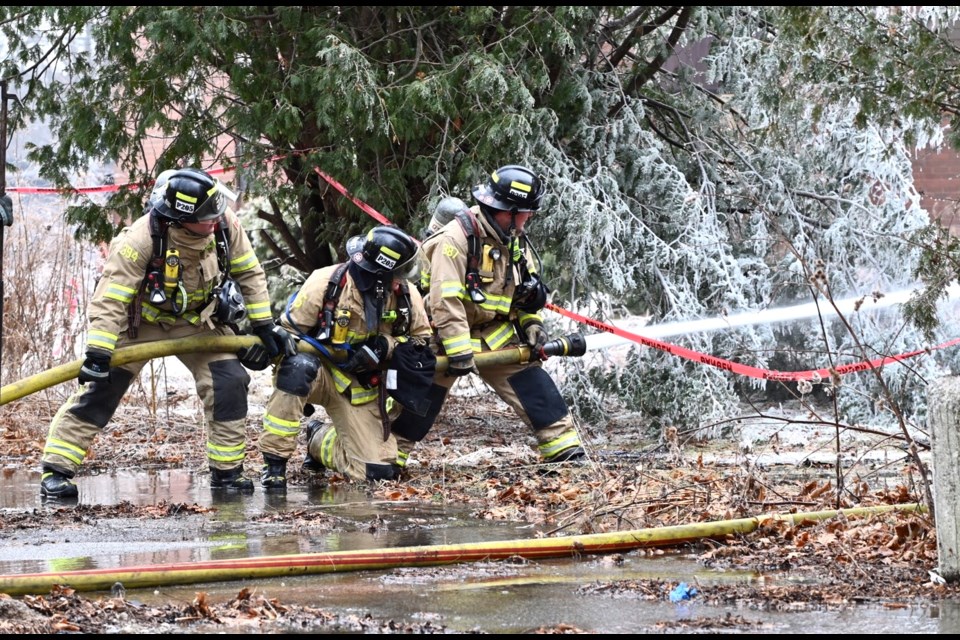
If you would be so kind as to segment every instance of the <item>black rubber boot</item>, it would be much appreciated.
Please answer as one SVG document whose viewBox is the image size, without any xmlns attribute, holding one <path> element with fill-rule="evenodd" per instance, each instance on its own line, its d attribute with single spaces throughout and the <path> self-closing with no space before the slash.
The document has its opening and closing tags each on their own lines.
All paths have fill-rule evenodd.
<svg viewBox="0 0 960 640">
<path fill-rule="evenodd" d="M 44 465 L 42 469 L 41 486 L 41 494 L 43 497 L 58 498 L 74 498 L 78 496 L 78 489 L 76 484 L 71 479 L 73 475 L 68 475 L 50 466 Z"/>
<path fill-rule="evenodd" d="M 307 448 L 304 460 L 302 464 L 302 470 L 313 473 L 322 473 L 327 469 L 320 461 L 313 458 L 309 449 L 311 441 L 314 435 L 322 429 L 324 423 L 320 420 L 311 420 L 307 425 L 306 438 Z"/>
<path fill-rule="evenodd" d="M 254 484 L 252 480 L 242 475 L 243 469 L 242 465 L 232 469 L 224 470 L 210 469 L 211 474 L 210 489 L 236 491 L 246 493 L 251 493 L 254 489 Z"/>
<path fill-rule="evenodd" d="M 264 462 L 262 469 L 261 480 L 261 484 L 264 490 L 269 491 L 285 491 L 287 486 L 286 473 L 287 459 L 267 453 L 262 454 Z"/>
</svg>

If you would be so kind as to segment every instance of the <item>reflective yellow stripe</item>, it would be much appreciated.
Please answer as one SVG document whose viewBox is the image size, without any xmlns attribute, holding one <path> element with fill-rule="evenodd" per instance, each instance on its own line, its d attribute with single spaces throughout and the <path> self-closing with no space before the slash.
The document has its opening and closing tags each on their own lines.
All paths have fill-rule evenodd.
<svg viewBox="0 0 960 640">
<path fill-rule="evenodd" d="M 268 432 L 281 437 L 295 437 L 299 434 L 300 428 L 300 422 L 296 421 L 286 420 L 266 413 L 263 419 L 263 429 Z"/>
<path fill-rule="evenodd" d="M 543 458 L 547 460 L 564 450 L 581 445 L 581 442 L 577 433 L 573 430 L 568 430 L 555 439 L 545 443 L 541 443 L 538 448 Z"/>
<path fill-rule="evenodd" d="M 465 333 L 449 338 L 443 339 L 441 340 L 445 353 L 449 356 L 453 356 L 472 351 L 470 333 Z"/>
<path fill-rule="evenodd" d="M 509 248 L 512 255 L 512 259 L 514 263 L 519 262 L 522 255 L 519 239 L 515 237 L 511 241 Z"/>
<path fill-rule="evenodd" d="M 510 188 L 520 190 L 529 193 L 532 191 L 532 186 L 516 181 L 511 181 Z"/>
<path fill-rule="evenodd" d="M 321 442 L 320 457 L 320 461 L 322 465 L 329 469 L 334 469 L 336 468 L 333 463 L 333 450 L 337 435 L 335 428 L 331 427 L 324 435 Z"/>
<path fill-rule="evenodd" d="M 51 438 L 46 444 L 43 451 L 44 454 L 50 454 L 59 455 L 79 465 L 82 464 L 86 451 L 70 443 L 59 439 Z"/>
<path fill-rule="evenodd" d="M 352 405 L 356 405 L 365 404 L 377 398 L 377 389 L 365 389 L 358 385 L 353 384 L 353 380 L 333 365 L 328 365 L 328 369 L 333 377 L 338 392 L 343 393 L 349 388 L 350 392 L 350 401 Z"/>
<path fill-rule="evenodd" d="M 104 293 L 104 297 L 114 299 L 126 303 L 131 302 L 136 294 L 136 289 L 113 283 L 110 283 Z"/>
<path fill-rule="evenodd" d="M 91 329 L 88 333 L 87 342 L 87 346 L 95 346 L 106 350 L 112 352 L 115 350 L 118 337 L 116 334 L 104 331 Z"/>
<path fill-rule="evenodd" d="M 446 281 L 441 284 L 441 298 L 458 298 L 467 299 L 465 286 L 460 281 Z"/>
<path fill-rule="evenodd" d="M 272 314 L 269 301 L 268 302 L 248 304 L 246 306 L 248 313 L 249 320 L 258 320 L 268 318 L 272 318 Z"/>
<path fill-rule="evenodd" d="M 350 385 L 352 381 L 347 375 L 331 365 L 327 367 L 333 378 L 338 392 L 343 393 Z"/>
<path fill-rule="evenodd" d="M 152 324 L 173 324 L 177 322 L 178 317 L 168 312 L 166 312 L 148 303 L 143 303 L 141 311 L 142 319 Z M 200 324 L 200 316 L 196 312 L 190 311 L 186 311 L 179 317 L 196 326 Z"/>
<path fill-rule="evenodd" d="M 236 258 L 230 260 L 230 274 L 236 274 L 244 272 L 254 268 L 260 264 L 254 252 L 248 252 L 248 253 Z"/>
<path fill-rule="evenodd" d="M 542 317 L 536 313 L 533 314 L 521 311 L 518 311 L 518 320 L 520 321 L 521 327 L 526 328 L 527 325 L 532 322 L 543 323 Z"/>
<path fill-rule="evenodd" d="M 504 296 L 485 293 L 486 300 L 478 305 L 481 309 L 504 315 L 509 313 L 512 302 L 512 298 Z"/>
<path fill-rule="evenodd" d="M 508 342 L 513 336 L 515 332 L 512 323 L 504 322 L 495 332 L 486 338 L 487 345 L 493 350 L 498 349 Z"/>
<path fill-rule="evenodd" d="M 238 445 L 229 447 L 223 447 L 207 441 L 207 455 L 209 460 L 224 462 L 231 462 L 242 461 L 245 457 L 245 444 L 242 443 Z"/>
<path fill-rule="evenodd" d="M 358 405 L 365 404 L 376 399 L 378 395 L 378 391 L 376 388 L 370 389 L 365 389 L 355 384 L 351 389 L 351 398 L 350 400 L 352 405 Z"/>
</svg>

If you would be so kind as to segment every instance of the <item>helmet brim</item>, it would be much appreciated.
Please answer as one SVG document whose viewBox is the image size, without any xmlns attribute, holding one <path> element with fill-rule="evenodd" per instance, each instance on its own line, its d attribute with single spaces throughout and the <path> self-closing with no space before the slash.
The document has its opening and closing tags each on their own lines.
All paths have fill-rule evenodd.
<svg viewBox="0 0 960 640">
<path fill-rule="evenodd" d="M 500 199 L 494 191 L 487 184 L 479 185 L 472 191 L 473 198 L 479 203 L 495 210 L 510 211 L 517 207 L 516 205 Z"/>
</svg>

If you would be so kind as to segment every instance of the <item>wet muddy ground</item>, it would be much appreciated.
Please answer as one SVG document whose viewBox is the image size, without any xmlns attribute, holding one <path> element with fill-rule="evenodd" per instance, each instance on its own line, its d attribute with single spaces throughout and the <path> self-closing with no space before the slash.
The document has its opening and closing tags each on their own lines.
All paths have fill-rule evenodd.
<svg viewBox="0 0 960 640">
<path fill-rule="evenodd" d="M 901 450 L 858 443 L 831 450 L 831 430 L 778 422 L 770 433 L 725 443 L 684 438 L 644 441 L 642 425 L 624 420 L 582 430 L 591 458 L 585 465 L 550 468 L 537 464 L 531 438 L 503 405 L 454 396 L 403 480 L 371 486 L 351 483 L 333 473 L 320 479 L 298 471 L 303 447 L 292 461 L 287 493 L 217 498 L 210 493 L 194 408 L 187 396 L 152 414 L 132 397 L 97 443 L 78 480 L 82 495 L 75 505 L 42 501 L 39 496 L 38 460 L 50 414 L 59 404 L 39 397 L 0 410 L 0 572 L 5 575 L 103 569 L 353 550 L 553 538 L 736 519 L 764 514 L 922 502 L 915 489 L 917 474 Z M 928 515 L 887 513 L 798 524 L 771 523 L 751 533 L 717 536 L 662 548 L 533 560 L 519 558 L 431 567 L 400 566 L 338 573 L 85 591 L 61 584 L 27 595 L 0 596 L 0 632 L 282 633 L 287 632 L 436 633 L 739 633 L 960 632 L 960 589 L 937 581 L 936 531 Z M 258 464 L 256 408 L 250 419 L 248 473 L 252 475 Z"/>
</svg>

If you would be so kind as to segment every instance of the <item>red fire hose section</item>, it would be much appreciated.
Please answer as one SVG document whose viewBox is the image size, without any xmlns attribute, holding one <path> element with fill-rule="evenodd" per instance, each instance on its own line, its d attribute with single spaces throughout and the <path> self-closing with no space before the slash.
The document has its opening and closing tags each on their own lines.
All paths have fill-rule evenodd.
<svg viewBox="0 0 960 640">
<path fill-rule="evenodd" d="M 936 346 L 885 357 L 823 369 L 792 372 L 768 370 L 741 364 L 633 333 L 561 308 L 548 302 L 546 308 L 575 321 L 661 351 L 686 359 L 718 368 L 748 377 L 776 381 L 816 381 L 825 380 L 835 375 L 842 375 L 881 367 L 887 364 L 896 363 L 923 354 L 960 344 L 960 338 L 955 338 Z M 132 189 L 140 187 L 140 183 L 126 183 L 118 185 L 106 185 L 86 187 L 76 187 L 66 191 L 55 188 L 27 187 L 8 187 L 7 192 L 36 194 L 116 192 L 122 189 Z M 316 173 L 368 215 L 384 225 L 394 224 L 368 204 L 350 194 L 344 186 L 327 174 L 317 168 Z M 225 168 L 207 170 L 212 174 L 225 173 Z M 276 161 L 284 156 L 275 156 L 269 161 Z"/>
</svg>

